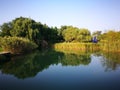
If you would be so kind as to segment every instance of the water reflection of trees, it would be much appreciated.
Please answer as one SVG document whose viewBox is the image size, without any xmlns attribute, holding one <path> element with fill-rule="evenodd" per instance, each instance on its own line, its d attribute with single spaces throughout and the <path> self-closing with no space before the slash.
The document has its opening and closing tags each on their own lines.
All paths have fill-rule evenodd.
<svg viewBox="0 0 120 90">
<path fill-rule="evenodd" d="M 64 53 L 64 55 L 61 59 L 61 62 L 63 66 L 68 66 L 69 65 L 73 66 L 82 65 L 88 65 L 91 61 L 91 56 L 90 58 L 91 52 L 82 51 L 78 50 L 77 51 L 75 50 L 68 50 L 70 51 L 64 50 L 56 50 Z"/>
<path fill-rule="evenodd" d="M 26 55 L 21 56 L 13 57 L 11 61 L 4 64 L 1 69 L 2 73 L 9 74 L 11 74 L 15 76 L 15 77 L 22 78 L 32 77 L 34 76 L 39 72 L 43 70 L 48 68 L 51 64 L 57 64 L 58 62 L 58 54 L 61 55 L 63 54 L 61 53 L 59 53 L 52 51 L 48 52 L 46 52 L 40 53 L 41 52 L 36 52 Z"/>
<path fill-rule="evenodd" d="M 0 55 L 0 69 L 3 67 L 4 63 L 5 63 L 11 60 L 10 56 L 9 58 L 3 55 Z"/>
<path fill-rule="evenodd" d="M 91 61 L 90 55 L 85 53 L 83 54 L 78 55 L 76 54 L 65 54 L 61 61 L 62 65 L 65 66 L 69 65 L 74 66 L 82 64 L 83 65 L 88 65 Z"/>
<path fill-rule="evenodd" d="M 119 66 L 120 68 L 120 53 L 114 52 L 115 53 L 110 52 L 112 53 L 108 52 L 105 53 L 104 51 L 103 55 L 103 59 L 101 60 L 102 64 L 105 68 L 105 72 L 106 71 L 116 70 Z"/>
<path fill-rule="evenodd" d="M 73 66 L 80 65 L 80 64 L 84 65 L 88 65 L 91 61 L 90 54 L 83 53 L 81 54 L 76 54 L 70 53 L 65 54 L 61 52 L 57 52 L 53 50 L 41 52 L 37 51 L 39 52 L 34 52 L 30 54 L 21 56 L 17 56 L 10 59 L 12 60 L 2 64 L 1 68 L 1 72 L 6 74 L 10 74 L 13 75 L 18 78 L 25 79 L 23 78 L 34 77 L 38 72 L 42 72 L 45 68 L 46 70 L 50 65 L 55 64 L 61 63 L 64 66 L 70 65 Z"/>
</svg>

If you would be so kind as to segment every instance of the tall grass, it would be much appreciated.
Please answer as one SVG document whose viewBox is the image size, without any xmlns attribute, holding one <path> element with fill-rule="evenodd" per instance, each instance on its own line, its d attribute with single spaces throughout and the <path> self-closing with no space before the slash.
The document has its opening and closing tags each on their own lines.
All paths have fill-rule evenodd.
<svg viewBox="0 0 120 90">
<path fill-rule="evenodd" d="M 120 41 L 112 41 L 114 42 L 107 41 L 103 41 L 105 42 L 101 42 L 100 48 L 102 48 L 100 49 L 106 52 L 120 52 Z"/>
<path fill-rule="evenodd" d="M 96 51 L 100 50 L 100 44 L 90 43 L 57 43 L 55 44 L 54 45 L 54 49 L 60 51 L 60 50 L 69 51 L 76 51 L 74 52 L 78 51 L 83 52 L 92 51 Z"/>
<path fill-rule="evenodd" d="M 70 52 L 68 51 L 77 52 L 89 52 L 87 51 L 92 52 L 98 51 L 113 52 L 120 52 L 120 45 L 119 47 L 120 43 L 119 41 L 110 42 L 106 41 L 103 42 L 97 43 L 58 43 L 54 44 L 54 49 L 60 51 L 65 51 Z"/>
</svg>

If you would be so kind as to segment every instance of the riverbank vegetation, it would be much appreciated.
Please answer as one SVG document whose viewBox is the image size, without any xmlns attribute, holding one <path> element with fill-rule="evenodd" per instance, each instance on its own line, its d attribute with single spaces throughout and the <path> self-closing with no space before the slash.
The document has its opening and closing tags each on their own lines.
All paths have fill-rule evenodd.
<svg viewBox="0 0 120 90">
<path fill-rule="evenodd" d="M 38 46 L 34 43 L 28 39 L 24 38 L 14 37 L 2 37 L 4 38 L 0 38 L 0 41 L 1 45 L 0 45 L 4 51 L 7 51 L 11 53 L 16 54 L 27 52 L 31 51 L 37 48 Z"/>
<path fill-rule="evenodd" d="M 108 32 L 94 31 L 96 32 L 91 33 L 88 29 L 84 28 L 80 28 L 72 26 L 66 26 L 66 25 L 59 27 L 61 28 L 54 27 L 50 27 L 45 24 L 40 23 L 42 22 L 37 22 L 34 20 L 30 18 L 22 17 L 18 17 L 20 18 L 16 18 L 10 22 L 7 23 L 3 23 L 0 27 L 0 45 L 3 50 L 7 50 L 15 53 L 24 52 L 30 51 L 36 48 L 45 48 L 51 45 L 56 49 L 69 50 L 77 50 L 84 51 L 97 50 L 99 49 L 105 51 L 115 51 L 119 52 L 120 50 L 119 43 L 120 45 L 120 31 L 108 30 Z"/>
</svg>

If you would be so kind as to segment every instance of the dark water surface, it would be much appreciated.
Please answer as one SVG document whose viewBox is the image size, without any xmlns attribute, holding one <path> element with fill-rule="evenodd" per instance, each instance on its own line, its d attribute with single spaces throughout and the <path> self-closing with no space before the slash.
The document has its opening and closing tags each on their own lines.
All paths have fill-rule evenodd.
<svg viewBox="0 0 120 90">
<path fill-rule="evenodd" d="M 57 52 L 53 50 L 49 50 L 48 52 L 47 50 L 42 52 L 37 51 L 26 55 L 13 57 L 10 61 L 0 62 L 0 90 L 120 90 L 120 54 L 118 53 L 80 53 L 76 54 L 72 53 L 67 53 Z"/>
</svg>

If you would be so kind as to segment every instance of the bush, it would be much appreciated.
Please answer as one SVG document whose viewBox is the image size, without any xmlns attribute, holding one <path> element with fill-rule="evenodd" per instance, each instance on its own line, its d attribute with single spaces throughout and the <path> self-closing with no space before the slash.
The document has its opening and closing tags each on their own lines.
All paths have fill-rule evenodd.
<svg viewBox="0 0 120 90">
<path fill-rule="evenodd" d="M 4 51 L 6 51 L 10 52 L 14 54 L 22 53 L 31 51 L 39 46 L 36 45 L 36 44 L 27 39 L 18 37 L 1 37 L 0 40 L 0 45 Z"/>
</svg>

